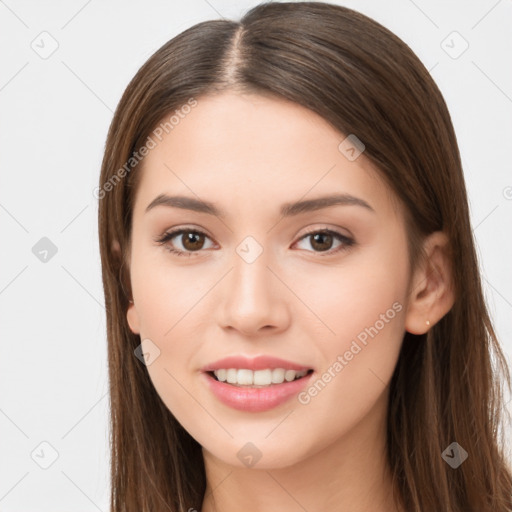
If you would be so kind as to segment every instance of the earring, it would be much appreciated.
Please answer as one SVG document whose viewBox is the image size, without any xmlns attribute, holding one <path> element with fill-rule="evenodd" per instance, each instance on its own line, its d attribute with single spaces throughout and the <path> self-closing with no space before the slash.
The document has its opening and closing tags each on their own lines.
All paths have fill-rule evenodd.
<svg viewBox="0 0 512 512">
<path fill-rule="evenodd" d="M 426 320 L 426 325 L 429 326 L 430 326 L 430 321 L 428 320 Z"/>
</svg>

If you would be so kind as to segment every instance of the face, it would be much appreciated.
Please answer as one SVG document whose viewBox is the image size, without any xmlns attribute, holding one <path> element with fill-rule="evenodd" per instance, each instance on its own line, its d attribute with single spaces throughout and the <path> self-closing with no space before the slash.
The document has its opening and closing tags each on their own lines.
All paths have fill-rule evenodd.
<svg viewBox="0 0 512 512">
<path fill-rule="evenodd" d="M 248 465 L 249 456 L 259 457 L 259 468 L 275 468 L 293 465 L 350 436 L 361 423 L 385 403 L 387 386 L 396 364 L 404 332 L 409 269 L 405 224 L 402 209 L 363 152 L 358 157 L 347 138 L 314 113 L 294 103 L 262 96 L 225 93 L 197 98 L 198 103 L 145 156 L 134 206 L 129 267 L 134 302 L 126 313 L 131 330 L 140 335 L 147 358 L 147 370 L 158 394 L 175 417 L 212 457 L 239 468 Z M 209 204 L 212 211 L 187 209 L 195 201 Z M 190 202 L 162 200 L 162 195 L 190 198 Z M 336 202 L 319 204 L 316 199 L 338 195 Z M 216 367 L 219 381 L 209 372 Z M 233 360 L 214 364 L 230 356 Z"/>
</svg>

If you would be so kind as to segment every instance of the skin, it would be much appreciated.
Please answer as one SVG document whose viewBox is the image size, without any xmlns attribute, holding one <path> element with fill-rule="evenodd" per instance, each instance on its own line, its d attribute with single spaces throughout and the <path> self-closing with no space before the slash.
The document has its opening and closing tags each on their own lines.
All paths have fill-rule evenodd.
<svg viewBox="0 0 512 512">
<path fill-rule="evenodd" d="M 424 240 L 428 258 L 411 274 L 402 206 L 364 153 L 351 162 L 337 148 L 345 137 L 315 113 L 285 100 L 258 95 L 228 92 L 198 98 L 198 104 L 145 158 L 134 207 L 131 248 L 128 256 L 133 302 L 126 313 L 130 329 L 159 348 L 160 354 L 147 368 L 156 391 L 181 424 L 203 447 L 208 487 L 201 512 L 246 510 L 291 512 L 329 510 L 392 512 L 397 510 L 391 498 L 391 482 L 385 455 L 385 423 L 389 386 L 406 329 L 418 335 L 430 329 L 453 305 L 445 236 L 436 232 Z M 353 340 L 397 303 L 402 307 L 310 402 L 304 405 L 294 398 L 270 411 L 255 413 L 238 411 L 220 403 L 200 379 L 200 367 L 229 355 L 272 355 L 314 368 L 313 383 L 349 349 Z M 339 205 L 283 219 L 278 212 L 283 203 L 329 195 L 335 191 L 350 194 L 366 201 L 374 211 L 355 205 Z M 227 213 L 225 218 L 160 205 L 145 213 L 146 206 L 161 193 L 194 197 L 213 202 Z M 192 245 L 180 234 L 166 244 L 194 255 L 176 256 L 154 240 L 175 228 L 201 229 L 207 236 Z M 336 251 L 343 243 L 334 237 L 324 253 L 308 232 L 329 228 L 353 239 L 355 245 Z M 236 253 L 236 248 L 249 235 L 264 249 L 250 265 Z M 236 454 L 249 441 L 261 451 L 261 459 L 252 467 L 245 466 Z"/>
</svg>

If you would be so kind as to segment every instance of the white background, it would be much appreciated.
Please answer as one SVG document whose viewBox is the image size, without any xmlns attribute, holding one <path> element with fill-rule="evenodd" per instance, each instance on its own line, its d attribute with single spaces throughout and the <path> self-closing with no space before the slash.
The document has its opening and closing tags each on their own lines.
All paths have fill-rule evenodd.
<svg viewBox="0 0 512 512">
<path fill-rule="evenodd" d="M 3 246 L 0 276 L 1 339 L 0 364 L 0 511 L 108 511 L 109 487 L 108 411 L 105 321 L 97 233 L 97 202 L 92 193 L 98 182 L 103 148 L 112 114 L 126 85 L 146 59 L 170 38 L 200 21 L 222 17 L 237 19 L 256 2 L 217 0 L 161 1 L 81 0 L 44 2 L 0 0 L 0 160 L 1 164 L 0 213 Z M 510 170 L 512 131 L 512 30 L 512 2 L 507 0 L 451 1 L 402 0 L 384 1 L 338 1 L 374 18 L 403 39 L 431 72 L 448 105 L 459 141 L 470 200 L 472 221 L 480 255 L 487 300 L 508 359 L 512 353 L 512 247 L 510 226 L 512 217 L 512 174 Z M 440 45 L 455 30 L 470 44 L 467 50 L 455 60 Z M 31 252 L 34 245 L 45 236 L 57 247 L 57 253 L 44 264 Z M 52 40 L 39 34 L 46 30 L 58 44 L 57 50 L 45 60 L 30 47 L 45 38 L 47 50 Z M 463 41 L 452 36 L 446 42 L 458 50 Z M 52 461 L 53 449 L 59 456 L 47 470 L 39 467 Z"/>
</svg>

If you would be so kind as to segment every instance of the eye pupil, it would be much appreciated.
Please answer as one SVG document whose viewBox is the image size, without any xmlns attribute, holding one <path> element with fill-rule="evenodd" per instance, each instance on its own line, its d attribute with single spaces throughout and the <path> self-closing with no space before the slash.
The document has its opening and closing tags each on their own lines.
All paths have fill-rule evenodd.
<svg viewBox="0 0 512 512">
<path fill-rule="evenodd" d="M 313 241 L 312 246 L 314 247 L 317 242 L 319 242 L 320 247 L 315 247 L 321 251 L 328 250 L 332 244 L 332 235 L 328 233 L 317 233 L 313 235 L 312 234 Z M 326 243 L 324 238 L 328 238 Z M 324 246 L 327 245 L 327 247 Z"/>
<path fill-rule="evenodd" d="M 201 248 L 202 244 L 203 242 L 204 244 L 204 237 L 205 236 L 200 233 L 192 232 L 187 232 L 184 236 L 185 238 L 183 246 L 188 250 L 196 250 Z M 200 243 L 198 247 L 194 242 L 195 238 L 197 243 L 197 238 L 199 238 L 202 243 Z M 192 242 L 192 246 L 188 246 L 186 245 Z"/>
</svg>

